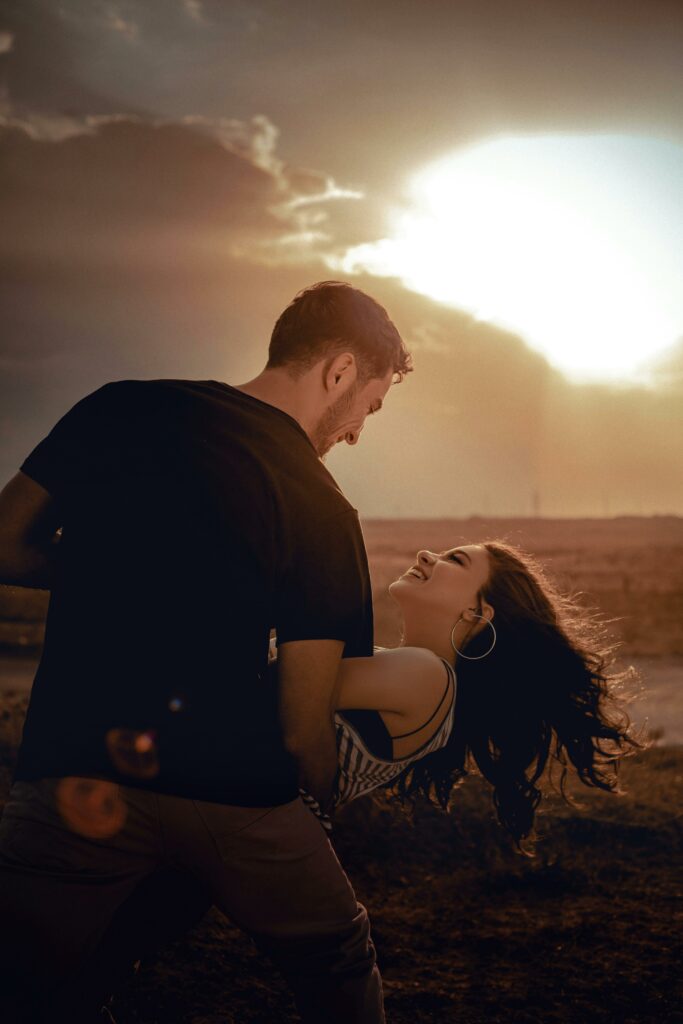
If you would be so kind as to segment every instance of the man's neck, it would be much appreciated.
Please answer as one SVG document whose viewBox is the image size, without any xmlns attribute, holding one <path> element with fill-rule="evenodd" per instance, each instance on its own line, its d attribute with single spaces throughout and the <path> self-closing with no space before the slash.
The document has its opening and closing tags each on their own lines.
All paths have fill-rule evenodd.
<svg viewBox="0 0 683 1024">
<path fill-rule="evenodd" d="M 265 369 L 258 376 L 243 384 L 234 386 L 240 391 L 285 412 L 298 422 L 311 439 L 320 417 L 315 398 L 310 395 L 312 390 L 303 377 L 294 378 L 282 369 Z"/>
</svg>

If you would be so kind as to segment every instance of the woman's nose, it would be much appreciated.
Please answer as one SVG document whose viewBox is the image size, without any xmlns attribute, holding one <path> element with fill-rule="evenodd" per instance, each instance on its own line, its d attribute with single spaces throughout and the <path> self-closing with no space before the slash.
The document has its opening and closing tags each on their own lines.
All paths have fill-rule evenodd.
<svg viewBox="0 0 683 1024">
<path fill-rule="evenodd" d="M 431 552 L 427 550 L 420 550 L 417 554 L 418 563 L 423 562 L 426 564 L 432 564 L 436 556 Z"/>
</svg>

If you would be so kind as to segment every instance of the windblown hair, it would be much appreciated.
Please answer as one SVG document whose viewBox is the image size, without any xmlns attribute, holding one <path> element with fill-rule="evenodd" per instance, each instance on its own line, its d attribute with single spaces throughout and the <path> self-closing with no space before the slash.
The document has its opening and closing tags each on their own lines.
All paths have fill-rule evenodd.
<svg viewBox="0 0 683 1024">
<path fill-rule="evenodd" d="M 499 820 L 518 845 L 532 834 L 535 813 L 543 794 L 538 784 L 548 767 L 551 779 L 553 764 L 560 767 L 560 793 L 567 799 L 565 785 L 570 764 L 585 785 L 616 792 L 619 760 L 644 745 L 632 735 L 630 721 L 616 693 L 628 673 L 609 673 L 616 646 L 608 641 L 603 622 L 573 599 L 561 595 L 534 558 L 503 542 L 485 542 L 491 567 L 489 578 L 477 597 L 493 605 L 497 641 L 489 656 L 473 662 L 458 658 L 456 712 L 453 732 L 446 747 L 418 762 L 390 787 L 402 801 L 422 795 L 447 809 L 454 785 L 473 767 L 493 786 L 493 799 Z M 470 657 L 482 654 L 491 646 L 492 632 L 485 626 L 463 649 Z"/>
<path fill-rule="evenodd" d="M 360 382 L 364 384 L 372 379 L 385 377 L 390 370 L 399 381 L 412 369 L 412 360 L 397 329 L 382 306 L 362 291 L 340 281 L 323 281 L 301 290 L 278 318 L 272 333 L 267 368 L 286 367 L 295 375 L 304 372 L 320 359 L 349 350 L 357 357 Z"/>
</svg>

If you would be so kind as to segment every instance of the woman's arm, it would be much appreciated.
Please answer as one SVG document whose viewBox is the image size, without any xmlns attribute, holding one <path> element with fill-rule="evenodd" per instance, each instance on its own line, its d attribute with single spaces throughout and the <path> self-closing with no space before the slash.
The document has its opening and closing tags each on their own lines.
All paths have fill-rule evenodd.
<svg viewBox="0 0 683 1024">
<path fill-rule="evenodd" d="M 341 659 L 335 694 L 335 705 L 338 710 L 351 709 L 372 709 L 381 712 L 393 713 L 403 718 L 420 720 L 428 715 L 443 694 L 446 670 L 441 659 L 430 650 L 414 647 L 403 647 L 381 651 L 372 657 Z"/>
</svg>

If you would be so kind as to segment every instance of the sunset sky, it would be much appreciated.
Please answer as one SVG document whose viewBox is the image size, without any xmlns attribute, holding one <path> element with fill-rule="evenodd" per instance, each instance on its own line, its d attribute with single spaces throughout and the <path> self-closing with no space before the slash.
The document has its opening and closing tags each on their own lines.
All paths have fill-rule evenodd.
<svg viewBox="0 0 683 1024">
<path fill-rule="evenodd" d="M 367 516 L 683 514 L 683 103 L 683 8 L 677 1 L 477 0 L 327 4 L 206 0 L 18 0 L 0 4 L 0 311 L 0 484 L 11 476 L 30 449 L 78 398 L 108 380 L 130 377 L 190 377 L 240 383 L 262 368 L 273 321 L 300 287 L 332 276 L 357 284 L 385 304 L 414 355 L 416 369 L 392 394 L 355 449 L 338 446 L 327 463 L 359 511 Z"/>
</svg>

